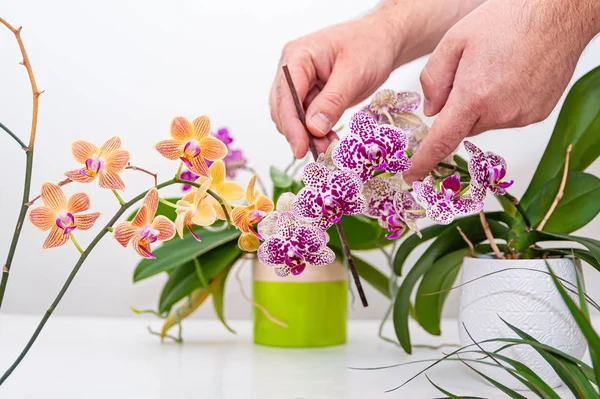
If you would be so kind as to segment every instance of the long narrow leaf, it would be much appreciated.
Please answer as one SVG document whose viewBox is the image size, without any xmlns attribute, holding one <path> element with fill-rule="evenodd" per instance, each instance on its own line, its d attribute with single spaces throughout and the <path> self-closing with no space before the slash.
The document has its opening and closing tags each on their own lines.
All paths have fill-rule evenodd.
<svg viewBox="0 0 600 399">
<path fill-rule="evenodd" d="M 487 376 L 481 372 L 477 370 L 466 362 L 462 362 L 473 371 L 482 377 L 491 384 L 506 394 L 510 397 L 514 399 L 527 399 L 526 397 L 511 389 L 490 377 Z"/>
</svg>

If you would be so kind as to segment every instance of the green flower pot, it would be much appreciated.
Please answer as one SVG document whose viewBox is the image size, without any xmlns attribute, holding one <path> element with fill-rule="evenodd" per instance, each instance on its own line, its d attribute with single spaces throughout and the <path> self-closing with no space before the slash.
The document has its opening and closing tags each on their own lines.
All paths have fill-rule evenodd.
<svg viewBox="0 0 600 399">
<path fill-rule="evenodd" d="M 267 310 L 272 317 L 286 324 L 287 328 L 272 321 L 259 309 L 254 308 L 254 342 L 261 345 L 281 347 L 307 348 L 339 345 L 346 343 L 347 309 L 347 275 L 342 264 L 336 262 L 327 266 L 310 266 L 299 276 L 278 277 L 271 267 L 266 266 L 255 260 L 253 264 L 253 300 Z"/>
</svg>

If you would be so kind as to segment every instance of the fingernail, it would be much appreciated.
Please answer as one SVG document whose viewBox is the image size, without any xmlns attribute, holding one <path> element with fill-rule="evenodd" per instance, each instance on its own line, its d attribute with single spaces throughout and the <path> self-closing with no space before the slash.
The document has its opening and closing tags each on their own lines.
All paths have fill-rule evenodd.
<svg viewBox="0 0 600 399">
<path fill-rule="evenodd" d="M 310 124 L 324 135 L 328 133 L 331 130 L 332 126 L 330 119 L 323 113 L 320 112 L 312 116 L 309 122 Z"/>
<path fill-rule="evenodd" d="M 431 105 L 430 101 L 426 98 L 424 100 L 424 114 L 427 116 L 431 116 Z"/>
</svg>

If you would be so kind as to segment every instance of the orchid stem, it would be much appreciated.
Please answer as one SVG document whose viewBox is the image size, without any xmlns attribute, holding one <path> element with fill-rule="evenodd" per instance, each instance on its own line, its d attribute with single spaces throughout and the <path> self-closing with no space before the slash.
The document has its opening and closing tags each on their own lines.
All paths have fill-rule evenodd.
<svg viewBox="0 0 600 399">
<path fill-rule="evenodd" d="M 0 122 L 0 128 L 1 128 L 7 133 L 20 145 L 22 149 L 27 150 L 28 148 L 26 144 L 7 127 L 5 125 Z"/>
<path fill-rule="evenodd" d="M 85 261 L 91 252 L 105 235 L 113 228 L 113 226 L 124 213 L 128 209 L 146 196 L 149 190 L 146 190 L 127 202 L 123 204 L 106 225 L 96 236 L 85 249 L 76 263 L 64 284 L 54 300 L 47 310 L 24 348 L 14 362 L 0 378 L 0 385 L 6 381 L 6 380 L 18 366 L 27 354 L 35 342 L 50 317 L 59 304 Z M 157 185 L 155 189 L 161 189 L 174 184 L 190 184 L 196 187 L 200 186 L 194 182 L 180 181 L 173 179 Z"/>
<path fill-rule="evenodd" d="M 39 97 L 43 92 L 38 89 L 36 81 L 29 58 L 20 34 L 21 28 L 15 28 L 0 16 L 0 24 L 4 25 L 14 34 L 23 58 L 21 64 L 26 68 L 28 75 L 32 93 L 32 112 L 29 145 L 25 146 L 19 139 L 18 143 L 26 150 L 26 162 L 25 179 L 21 207 L 6 261 L 2 269 L 2 278 L 0 284 L 0 308 L 2 304 L 8 281 L 9 273 L 20 236 L 24 219 L 27 213 L 28 208 L 27 204 L 29 200 L 33 162 L 33 154 L 37 129 L 39 102 Z M 16 135 L 9 133 L 16 140 Z"/>
<path fill-rule="evenodd" d="M 171 202 L 167 200 L 160 197 L 159 198 L 159 202 L 160 202 L 165 205 L 175 209 L 179 209 L 179 207 Z"/>
<path fill-rule="evenodd" d="M 179 166 L 175 175 L 175 180 L 179 180 L 180 178 L 183 166 L 183 162 L 180 162 Z"/>
<path fill-rule="evenodd" d="M 72 242 L 79 252 L 81 254 L 83 254 L 84 251 L 83 250 L 77 241 L 73 233 L 71 233 L 70 236 L 70 238 Z"/>
<path fill-rule="evenodd" d="M 507 192 L 503 195 L 515 206 L 516 209 L 520 214 L 525 224 L 528 231 L 531 230 L 531 223 L 529 218 L 527 214 L 521 205 L 518 199 Z"/>
<path fill-rule="evenodd" d="M 118 201 L 121 206 L 125 204 L 125 202 L 117 192 L 116 190 L 112 190 L 113 194 L 114 194 Z"/>
<path fill-rule="evenodd" d="M 295 87 L 287 65 L 283 65 L 282 68 L 293 99 L 298 116 L 306 132 L 309 142 L 309 147 L 314 160 L 318 159 L 318 154 L 313 137 L 306 124 L 306 116 Z M 348 245 L 344 230 L 340 222 L 336 223 L 336 228 L 342 245 L 345 258 L 347 261 L 355 283 L 356 288 L 361 299 L 363 307 L 368 307 L 368 302 L 361 283 L 351 251 Z"/>
</svg>

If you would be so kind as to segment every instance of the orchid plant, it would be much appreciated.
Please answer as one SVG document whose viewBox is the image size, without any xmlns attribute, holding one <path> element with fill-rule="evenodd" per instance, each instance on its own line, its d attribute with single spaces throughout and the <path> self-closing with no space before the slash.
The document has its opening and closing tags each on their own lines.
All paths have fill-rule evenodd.
<svg viewBox="0 0 600 399">
<path fill-rule="evenodd" d="M 130 153 L 123 148 L 119 137 L 111 137 L 101 146 L 81 140 L 73 142 L 71 151 L 76 164 L 59 183 L 43 183 L 39 197 L 29 199 L 39 95 L 33 72 L 18 30 L 0 18 L 0 22 L 13 32 L 19 44 L 32 86 L 34 108 L 29 145 L 24 144 L 15 133 L 0 125 L 26 153 L 27 167 L 22 207 L 0 287 L 0 306 L 23 221 L 28 212 L 30 221 L 41 230 L 50 232 L 42 248 L 56 248 L 71 241 L 81 255 L 64 285 L 15 363 L 0 379 L 1 385 L 26 355 L 91 251 L 109 231 L 121 246 L 131 246 L 143 259 L 134 271 L 134 282 L 165 272 L 169 274 L 155 314 L 167 319 L 160 334 L 164 339 L 169 329 L 199 307 L 210 294 L 217 314 L 226 326 L 223 315 L 223 291 L 229 271 L 244 254 L 253 253 L 279 276 L 292 278 L 310 267 L 325 267 L 336 259 L 349 259 L 347 251 L 386 248 L 394 272 L 399 276 L 405 259 L 416 245 L 437 238 L 398 288 L 396 276 L 389 277 L 363 260 L 353 256 L 359 275 L 392 300 L 397 338 L 408 353 L 411 349 L 407 318 L 411 313 L 426 330 L 438 334 L 442 302 L 436 299 L 434 313 L 418 296 L 413 310 L 410 298 L 413 287 L 422 276 L 421 286 L 432 279 L 444 288 L 453 278 L 441 280 L 429 272 L 455 273 L 456 266 L 440 263 L 447 253 L 471 247 L 471 254 L 482 253 L 513 259 L 559 253 L 541 249 L 536 243 L 552 238 L 579 242 L 590 250 L 575 253 L 599 268 L 600 242 L 564 235 L 590 220 L 590 211 L 556 206 L 578 190 L 564 184 L 582 179 L 600 186 L 600 180 L 580 172 L 595 159 L 587 152 L 572 165 L 567 157 L 571 148 L 579 154 L 590 150 L 576 133 L 571 135 L 573 147 L 551 141 L 549 148 L 555 165 L 561 159 L 565 172 L 561 178 L 556 167 L 541 166 L 521 204 L 506 191 L 513 183 L 506 180 L 507 166 L 503 158 L 465 141 L 469 162 L 456 155 L 441 164 L 423 181 L 407 186 L 401 174 L 410 167 L 410 157 L 417 152 L 429 129 L 414 112 L 421 102 L 418 93 L 383 90 L 365 108 L 352 116 L 349 133 L 313 162 L 301 166 L 301 181 L 295 180 L 294 161 L 284 172 L 272 167 L 273 194 L 271 198 L 255 173 L 245 188 L 230 179 L 240 170 L 251 170 L 241 151 L 230 148 L 233 139 L 224 128 L 212 134 L 210 120 L 205 114 L 190 121 L 183 116 L 172 119 L 168 138 L 154 145 L 162 157 L 179 164 L 173 178 L 159 183 L 155 173 L 130 164 Z M 89 195 L 77 192 L 67 200 L 62 187 L 70 183 L 89 184 L 97 179 L 100 188 L 111 190 L 121 206 L 84 249 L 75 239 L 76 231 L 92 229 L 100 213 L 82 213 L 91 209 Z M 124 170 L 140 171 L 154 177 L 154 185 L 125 202 L 119 193 L 125 189 Z M 483 201 L 489 192 L 499 198 L 505 212 L 482 213 Z M 188 190 L 182 198 L 161 198 L 160 189 L 177 184 Z M 568 231 L 556 222 L 567 215 L 581 224 Z M 140 200 L 142 205 L 125 221 L 118 220 Z M 419 230 L 418 221 L 427 218 L 436 225 Z M 415 232 L 397 247 L 400 237 Z M 556 157 L 556 151 L 568 154 L 565 159 Z M 41 196 L 44 206 L 32 207 Z M 177 310 L 172 307 L 184 301 Z"/>
</svg>

